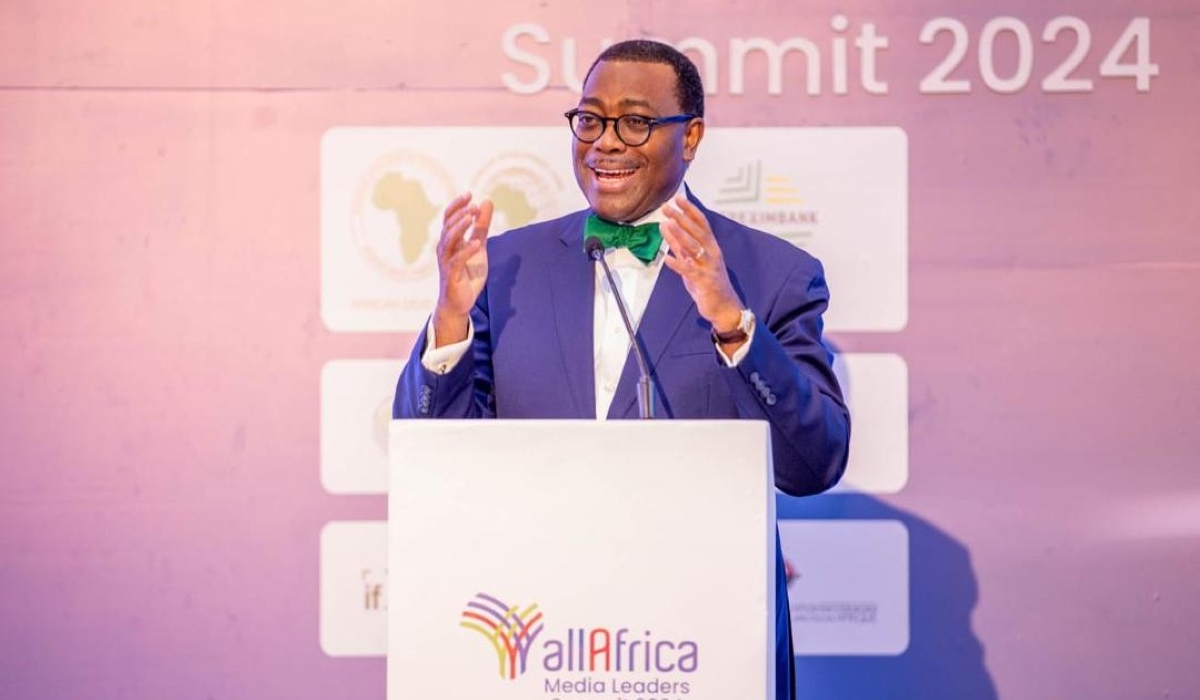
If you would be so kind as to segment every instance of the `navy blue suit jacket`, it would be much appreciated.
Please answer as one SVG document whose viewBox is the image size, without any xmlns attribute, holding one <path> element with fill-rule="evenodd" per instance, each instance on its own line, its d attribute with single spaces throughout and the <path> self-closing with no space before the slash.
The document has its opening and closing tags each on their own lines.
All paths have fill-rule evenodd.
<svg viewBox="0 0 1200 700">
<path fill-rule="evenodd" d="M 659 417 L 699 419 L 757 418 L 770 424 L 776 487 L 792 496 L 818 493 L 835 484 L 843 472 L 848 453 L 849 417 L 820 334 L 828 293 L 820 263 L 810 255 L 777 238 L 704 209 L 723 254 L 733 284 L 745 304 L 756 313 L 757 324 L 748 355 L 733 369 L 719 359 L 709 329 L 676 273 L 663 268 L 652 291 L 638 329 L 655 386 Z M 582 242 L 587 210 L 508 232 L 488 240 L 488 281 L 471 314 L 475 333 L 471 354 L 443 375 L 426 370 L 419 361 L 426 344 L 423 332 L 398 383 L 393 410 L 395 418 L 595 418 L 593 317 L 595 264 L 584 254 Z M 784 567 L 778 560 L 777 613 L 778 699 L 791 698 L 792 658 Z M 607 418 L 637 418 L 637 363 L 629 355 Z"/>
</svg>

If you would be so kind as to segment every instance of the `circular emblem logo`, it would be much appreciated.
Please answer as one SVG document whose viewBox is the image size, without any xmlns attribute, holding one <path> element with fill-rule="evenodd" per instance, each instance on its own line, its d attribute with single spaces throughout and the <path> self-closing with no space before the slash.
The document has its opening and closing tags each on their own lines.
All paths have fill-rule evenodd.
<svg viewBox="0 0 1200 700">
<path fill-rule="evenodd" d="M 358 252 L 375 268 L 388 277 L 403 281 L 427 276 L 436 270 L 435 250 L 441 227 L 440 214 L 445 205 L 454 195 L 454 183 L 448 172 L 434 159 L 419 153 L 408 151 L 393 151 L 377 159 L 361 176 L 352 199 L 351 230 Z"/>
<path fill-rule="evenodd" d="M 494 234 L 556 216 L 561 213 L 562 182 L 554 170 L 539 158 L 529 152 L 509 152 L 498 155 L 485 163 L 472 182 L 471 191 L 481 198 L 491 200 L 495 207 L 490 231 Z"/>
</svg>

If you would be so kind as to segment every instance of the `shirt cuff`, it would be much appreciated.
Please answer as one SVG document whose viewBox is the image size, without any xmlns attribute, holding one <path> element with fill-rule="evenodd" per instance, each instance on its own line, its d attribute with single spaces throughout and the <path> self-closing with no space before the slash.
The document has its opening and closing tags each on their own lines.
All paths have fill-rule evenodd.
<svg viewBox="0 0 1200 700">
<path fill-rule="evenodd" d="M 748 355 L 753 339 L 752 333 L 743 344 L 734 352 L 732 356 L 727 356 L 721 348 L 720 344 L 714 341 L 714 345 L 720 358 L 728 368 L 736 367 Z"/>
<path fill-rule="evenodd" d="M 424 368 L 439 375 L 444 375 L 459 362 L 469 349 L 473 338 L 473 322 L 468 318 L 468 328 L 467 337 L 462 341 L 441 347 L 436 347 L 436 338 L 432 318 L 427 322 L 426 335 L 426 345 L 421 357 L 421 363 Z"/>
</svg>

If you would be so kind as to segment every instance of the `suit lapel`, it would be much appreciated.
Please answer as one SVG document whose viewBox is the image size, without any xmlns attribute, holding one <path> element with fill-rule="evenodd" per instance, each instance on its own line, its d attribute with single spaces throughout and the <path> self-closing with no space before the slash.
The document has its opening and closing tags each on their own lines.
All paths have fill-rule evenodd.
<svg viewBox="0 0 1200 700">
<path fill-rule="evenodd" d="M 586 212 L 565 219 L 559 238 L 559 247 L 551 253 L 551 263 L 546 271 L 549 278 L 555 333 L 563 355 L 571 398 L 576 418 L 595 418 L 595 408 L 593 319 L 594 301 L 594 270 L 582 247 L 583 225 Z"/>
<path fill-rule="evenodd" d="M 666 417 L 661 410 L 663 406 L 663 391 L 656 375 L 656 368 L 672 339 L 695 305 L 678 274 L 665 267 L 660 272 L 639 325 L 638 331 L 652 376 L 652 380 L 658 399 L 659 417 Z M 626 359 L 618 386 L 608 413 L 609 418 L 637 418 L 637 396 L 636 385 L 639 373 L 636 358 L 631 351 Z"/>
<path fill-rule="evenodd" d="M 670 343 L 695 306 L 679 275 L 664 266 L 659 275 L 638 328 L 652 376 L 652 381 L 657 398 L 658 417 L 667 417 L 663 409 L 668 406 L 656 369 Z M 639 373 L 636 358 L 630 353 L 626 360 L 616 392 L 608 414 L 609 418 L 637 418 L 637 396 L 636 385 Z M 700 209 L 708 220 L 719 243 L 722 237 L 719 224 L 713 220 L 708 211 L 693 194 L 690 189 L 685 187 L 687 198 Z"/>
</svg>

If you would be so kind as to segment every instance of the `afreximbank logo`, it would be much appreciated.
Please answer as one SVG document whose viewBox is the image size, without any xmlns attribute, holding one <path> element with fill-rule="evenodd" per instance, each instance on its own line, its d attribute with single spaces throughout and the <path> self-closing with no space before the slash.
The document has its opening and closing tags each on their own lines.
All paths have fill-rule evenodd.
<svg viewBox="0 0 1200 700">
<path fill-rule="evenodd" d="M 667 638 L 650 630 L 625 627 L 593 626 L 566 627 L 557 633 L 547 626 L 543 613 L 537 604 L 513 605 L 482 591 L 467 602 L 461 615 L 460 626 L 483 637 L 496 654 L 498 674 L 503 679 L 512 681 L 532 670 L 542 672 L 544 693 L 601 694 L 617 693 L 684 695 L 691 693 L 692 683 L 679 677 L 695 673 L 699 667 L 699 645 L 695 640 Z"/>
<path fill-rule="evenodd" d="M 715 202 L 718 211 L 732 219 L 746 225 L 770 232 L 802 248 L 811 243 L 819 225 L 818 210 L 801 196 L 801 191 L 787 175 L 763 170 L 763 161 L 757 160 L 742 164 L 721 182 Z"/>
</svg>

